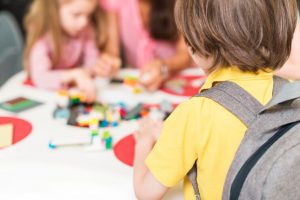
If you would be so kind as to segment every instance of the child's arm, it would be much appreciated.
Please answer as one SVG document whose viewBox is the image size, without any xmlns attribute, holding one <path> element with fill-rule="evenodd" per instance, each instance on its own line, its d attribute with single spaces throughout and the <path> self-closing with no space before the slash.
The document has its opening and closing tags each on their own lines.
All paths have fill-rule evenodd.
<svg viewBox="0 0 300 200">
<path fill-rule="evenodd" d="M 200 124 L 198 120 L 199 116 L 197 110 L 201 109 L 198 104 L 198 99 L 194 99 L 192 103 L 190 100 L 180 104 L 164 122 L 163 126 L 157 122 L 146 121 L 140 124 L 136 143 L 134 169 L 134 185 L 137 196 L 141 199 L 159 199 L 164 195 L 168 188 L 175 186 L 182 180 L 193 166 L 198 157 L 197 151 L 200 147 L 198 141 L 202 141 L 206 144 L 205 140 L 201 139 L 198 130 L 202 130 Z"/>
<path fill-rule="evenodd" d="M 162 83 L 167 78 L 169 74 L 178 72 L 188 67 L 190 67 L 191 63 L 191 58 L 188 52 L 188 50 L 183 38 L 181 37 L 177 44 L 176 49 L 176 54 L 172 57 L 164 60 L 158 59 L 156 59 L 145 65 L 142 70 L 141 75 L 141 82 L 148 90 L 152 91 L 158 89 Z"/>
<path fill-rule="evenodd" d="M 279 76 L 283 76 L 282 77 L 294 80 L 300 80 L 300 53 L 300 23 L 299 20 L 295 31 L 294 36 L 292 43 L 292 48 L 290 56 L 288 60 L 282 68 L 278 71 L 275 73 Z"/>
<path fill-rule="evenodd" d="M 191 66 L 192 60 L 189 53 L 188 54 L 188 49 L 185 42 L 184 41 L 183 37 L 180 37 L 180 39 L 177 44 L 176 49 L 176 54 L 172 57 L 168 59 L 164 60 L 164 62 L 169 68 L 169 72 L 171 73 L 175 73 L 182 70 L 187 68 Z"/>
<path fill-rule="evenodd" d="M 96 88 L 94 83 L 91 78 L 86 71 L 81 68 L 69 69 L 61 69 L 53 70 L 53 65 L 51 60 L 49 57 L 49 53 L 47 49 L 47 45 L 42 41 L 38 41 L 34 46 L 31 51 L 30 58 L 29 57 L 30 76 L 36 86 L 41 88 L 50 89 L 60 89 L 65 85 L 69 85 L 73 84 L 79 88 L 85 95 L 88 101 L 94 101 L 96 97 Z"/>
<path fill-rule="evenodd" d="M 117 13 L 112 11 L 111 12 L 107 12 L 108 22 L 107 33 L 108 31 L 108 39 L 106 47 L 104 51 L 106 51 L 104 52 L 113 56 L 118 57 L 120 56 L 120 40 L 118 24 L 118 20 Z"/>
<path fill-rule="evenodd" d="M 94 73 L 99 76 L 106 77 L 111 77 L 117 74 L 121 66 L 120 51 L 120 42 L 118 28 L 117 15 L 116 13 L 111 11 L 107 13 L 107 22 L 109 26 L 107 26 L 107 30 L 108 38 L 106 45 L 106 46 L 97 62 L 96 66 L 94 69 Z"/>
<path fill-rule="evenodd" d="M 62 77 L 65 72 L 65 70 L 53 70 L 53 65 L 51 60 L 49 56 L 49 53 L 48 48 L 46 44 L 43 40 L 39 40 L 33 47 L 30 53 L 29 60 L 29 62 L 30 76 L 36 86 L 41 88 L 50 89 L 57 89 L 61 87 L 62 85 L 62 80 L 61 82 Z"/>
<path fill-rule="evenodd" d="M 152 149 L 159 135 L 161 130 L 162 122 L 158 121 L 154 121 L 148 118 L 141 121 L 139 125 L 140 128 L 136 137 L 137 141 L 135 149 L 134 173 L 134 185 L 135 193 L 138 199 L 161 199 L 168 189 L 168 188 L 164 186 L 154 177 L 145 164 L 145 160 L 148 155 Z"/>
<path fill-rule="evenodd" d="M 152 149 L 154 144 L 154 142 L 149 138 L 145 137 L 145 138 L 139 140 L 136 144 L 135 151 L 134 172 L 134 186 L 136 197 L 139 199 L 161 199 L 166 192 L 167 192 L 168 188 L 164 186 L 154 177 L 145 164 L 145 160 L 148 155 Z"/>
</svg>

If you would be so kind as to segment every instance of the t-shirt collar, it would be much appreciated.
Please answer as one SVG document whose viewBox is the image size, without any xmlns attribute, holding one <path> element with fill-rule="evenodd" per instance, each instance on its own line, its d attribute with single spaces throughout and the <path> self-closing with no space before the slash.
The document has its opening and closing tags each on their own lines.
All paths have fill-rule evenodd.
<svg viewBox="0 0 300 200">
<path fill-rule="evenodd" d="M 211 88 L 215 82 L 229 81 L 242 80 L 263 79 L 270 78 L 270 80 L 273 76 L 273 72 L 266 72 L 261 70 L 256 73 L 250 72 L 246 72 L 242 71 L 237 67 L 233 67 L 235 66 L 231 67 L 222 67 L 218 68 L 209 74 L 204 84 L 200 90 L 200 91 L 203 90 Z"/>
</svg>

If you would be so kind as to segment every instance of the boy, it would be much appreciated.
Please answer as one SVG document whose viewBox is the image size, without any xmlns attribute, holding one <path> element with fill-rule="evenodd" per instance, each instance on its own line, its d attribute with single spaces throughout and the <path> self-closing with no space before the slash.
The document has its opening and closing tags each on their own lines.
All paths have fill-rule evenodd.
<svg viewBox="0 0 300 200">
<path fill-rule="evenodd" d="M 197 64 L 202 67 L 208 75 L 207 80 L 201 90 L 208 89 L 218 82 L 231 81 L 242 87 L 264 105 L 271 99 L 273 87 L 273 71 L 280 68 L 288 58 L 291 50 L 291 44 L 297 20 L 297 7 L 296 0 L 205 0 L 178 0 L 175 12 L 177 24 L 184 37 Z M 202 200 L 217 200 L 222 198 L 222 191 L 227 172 L 246 130 L 246 126 L 233 115 L 221 106 L 209 99 L 201 97 L 195 97 L 180 105 L 165 122 L 161 134 L 156 143 L 156 136 L 160 130 L 153 130 L 145 125 L 140 131 L 136 146 L 136 156 L 134 164 L 134 184 L 136 195 L 139 199 L 161 199 L 169 187 L 176 185 L 183 178 L 197 161 L 197 181 Z M 192 186 L 184 181 L 185 199 L 194 199 Z"/>
</svg>

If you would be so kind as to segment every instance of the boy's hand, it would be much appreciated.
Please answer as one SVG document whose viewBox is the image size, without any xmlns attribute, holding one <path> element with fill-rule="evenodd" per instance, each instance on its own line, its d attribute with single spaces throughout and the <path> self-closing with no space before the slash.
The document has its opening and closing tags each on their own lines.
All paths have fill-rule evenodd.
<svg viewBox="0 0 300 200">
<path fill-rule="evenodd" d="M 142 69 L 140 77 L 140 82 L 146 89 L 150 91 L 154 91 L 158 89 L 166 78 L 162 72 L 162 67 L 164 64 L 161 60 L 157 59 L 158 60 L 154 60 L 144 66 Z"/>
<path fill-rule="evenodd" d="M 120 58 L 116 57 L 106 54 L 102 54 L 100 58 L 92 70 L 93 74 L 97 76 L 104 77 L 109 77 L 109 78 L 117 74 L 121 66 L 121 62 Z"/>
<path fill-rule="evenodd" d="M 163 121 L 159 120 L 154 120 L 149 117 L 148 117 L 141 119 L 139 122 L 139 127 L 137 131 L 135 133 L 135 137 L 137 141 L 147 138 L 153 142 L 154 144 L 158 139 L 162 129 Z"/>
<path fill-rule="evenodd" d="M 96 86 L 93 80 L 89 74 L 88 72 L 81 68 L 77 68 L 66 72 L 63 76 L 62 81 L 64 85 L 71 86 L 69 85 L 74 85 L 81 91 L 84 96 L 86 101 L 89 103 L 95 102 L 97 93 L 96 90 Z"/>
</svg>

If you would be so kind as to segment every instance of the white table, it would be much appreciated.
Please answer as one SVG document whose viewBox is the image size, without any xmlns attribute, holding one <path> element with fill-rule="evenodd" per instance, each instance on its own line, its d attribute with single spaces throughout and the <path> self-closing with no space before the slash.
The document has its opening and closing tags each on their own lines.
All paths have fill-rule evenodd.
<svg viewBox="0 0 300 200">
<path fill-rule="evenodd" d="M 9 148 L 0 150 L 0 199 L 7 200 L 39 200 L 68 199 L 77 200 L 88 199 L 92 200 L 107 199 L 120 199 L 124 200 L 135 199 L 132 181 L 132 169 L 119 161 L 114 155 L 112 151 L 102 151 L 88 152 L 79 147 L 75 148 L 64 148 L 53 150 L 48 148 L 49 139 L 76 140 L 84 140 L 88 135 L 89 131 L 83 128 L 71 127 L 52 118 L 52 113 L 55 107 L 55 93 L 22 85 L 26 73 L 21 72 L 10 79 L 0 90 L 0 101 L 8 100 L 14 97 L 25 96 L 44 103 L 44 104 L 31 110 L 20 113 L 16 116 L 31 122 L 33 126 L 33 131 L 27 138 Z M 159 92 L 136 95 L 129 91 L 121 85 L 116 86 L 108 85 L 107 81 L 96 81 L 99 86 L 99 99 L 110 102 L 122 100 L 127 103 L 134 103 L 140 101 L 155 103 L 165 99 L 175 102 L 181 102 L 187 98 L 177 97 Z M 114 142 L 116 142 L 134 130 L 137 126 L 135 122 L 128 122 L 112 130 Z M 170 191 L 165 199 L 183 199 L 181 186 L 180 185 Z M 10 113 L 0 110 L 0 116 L 8 116 L 15 115 Z"/>
</svg>

